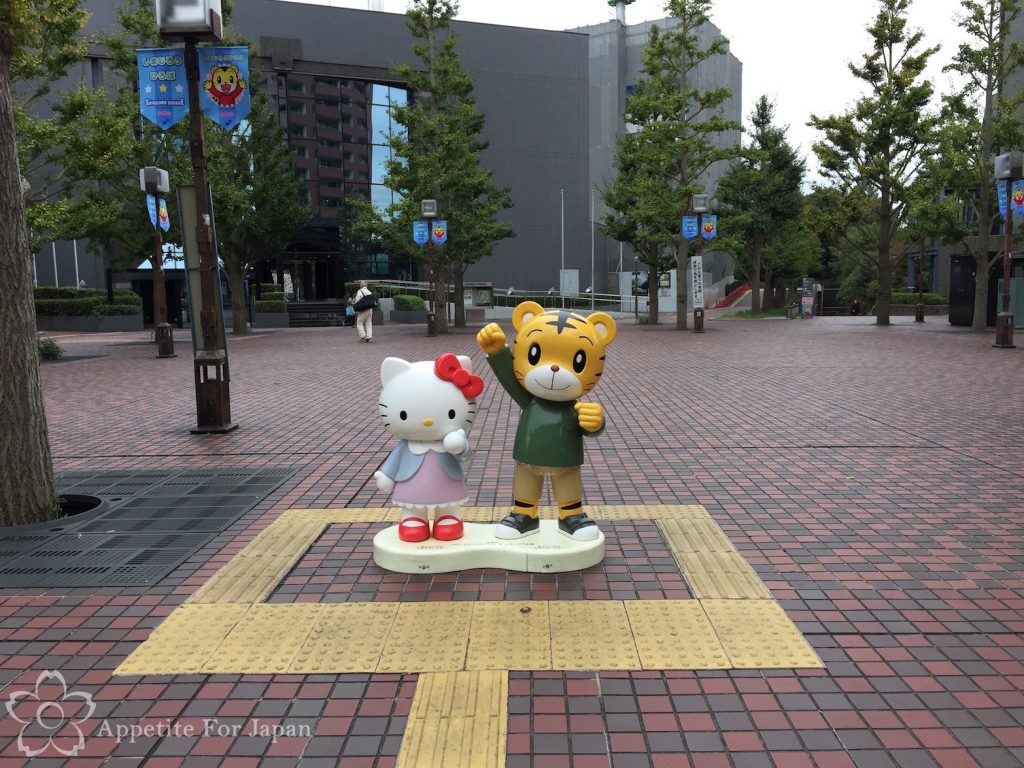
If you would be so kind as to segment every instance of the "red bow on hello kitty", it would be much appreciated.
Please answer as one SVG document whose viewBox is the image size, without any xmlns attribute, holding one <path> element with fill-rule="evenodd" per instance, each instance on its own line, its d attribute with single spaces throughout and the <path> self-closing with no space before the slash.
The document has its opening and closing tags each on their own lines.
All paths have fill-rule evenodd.
<svg viewBox="0 0 1024 768">
<path fill-rule="evenodd" d="M 482 379 L 463 368 L 456 355 L 452 353 L 444 353 L 435 360 L 435 374 L 442 380 L 451 382 L 460 389 L 467 400 L 475 397 L 481 393 L 484 387 Z"/>
</svg>

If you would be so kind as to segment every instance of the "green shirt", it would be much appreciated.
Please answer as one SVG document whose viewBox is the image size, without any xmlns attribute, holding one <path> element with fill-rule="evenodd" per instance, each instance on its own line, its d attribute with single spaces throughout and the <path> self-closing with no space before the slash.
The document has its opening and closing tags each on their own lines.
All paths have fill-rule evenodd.
<svg viewBox="0 0 1024 768">
<path fill-rule="evenodd" d="M 577 401 L 560 402 L 541 399 L 529 393 L 516 379 L 511 350 L 505 348 L 488 357 L 488 362 L 502 386 L 523 409 L 518 426 L 512 455 L 516 461 L 540 466 L 559 467 L 580 466 L 583 462 L 583 435 L 597 435 L 603 428 L 589 434 L 579 426 L 578 416 L 574 408 Z"/>
</svg>

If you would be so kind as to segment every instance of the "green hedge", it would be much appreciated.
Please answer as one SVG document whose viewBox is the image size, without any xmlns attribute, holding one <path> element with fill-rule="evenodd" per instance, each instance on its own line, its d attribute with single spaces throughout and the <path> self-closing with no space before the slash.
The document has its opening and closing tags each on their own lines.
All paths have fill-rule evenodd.
<svg viewBox="0 0 1024 768">
<path fill-rule="evenodd" d="M 260 283 L 259 286 L 261 295 L 276 293 L 284 294 L 284 286 L 276 283 Z"/>
<path fill-rule="evenodd" d="M 891 304 L 906 305 L 917 305 L 919 293 L 893 292 L 891 299 Z M 922 303 L 928 305 L 943 305 L 948 304 L 948 299 L 940 294 L 930 293 L 922 293 Z"/>
<path fill-rule="evenodd" d="M 107 301 L 107 294 L 106 290 L 90 288 L 82 289 L 38 286 L 34 288 L 34 297 L 36 301 L 57 300 L 83 300 L 98 303 Z M 142 300 L 140 295 L 132 291 L 123 289 L 113 291 L 114 304 L 142 306 Z"/>
<path fill-rule="evenodd" d="M 141 313 L 141 304 L 129 304 L 117 303 L 110 305 L 104 301 L 97 301 L 90 299 L 48 299 L 35 301 L 36 316 L 99 316 L 136 315 Z M 115 301 L 120 300 L 115 295 Z"/>
<path fill-rule="evenodd" d="M 255 301 L 256 311 L 262 313 L 283 313 L 287 311 L 286 306 L 286 302 L 282 300 L 269 299 Z"/>
<path fill-rule="evenodd" d="M 403 311 L 421 311 L 426 309 L 426 303 L 423 298 L 415 295 L 401 294 L 394 295 L 394 306 L 396 310 Z"/>
</svg>

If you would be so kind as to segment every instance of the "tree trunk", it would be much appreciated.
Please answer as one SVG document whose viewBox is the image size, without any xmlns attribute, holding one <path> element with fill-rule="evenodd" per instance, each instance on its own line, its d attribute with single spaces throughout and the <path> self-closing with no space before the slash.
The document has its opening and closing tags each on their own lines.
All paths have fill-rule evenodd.
<svg viewBox="0 0 1024 768">
<path fill-rule="evenodd" d="M 752 304 L 751 309 L 752 313 L 758 313 L 762 311 L 761 292 L 761 246 L 759 242 L 754 242 L 751 247 L 750 257 L 751 261 L 750 279 L 749 281 L 752 294 L 751 298 Z"/>
<path fill-rule="evenodd" d="M 676 268 L 677 272 L 676 281 L 676 299 L 677 309 L 675 330 L 688 330 L 688 320 L 687 305 L 690 288 L 689 281 L 688 256 L 688 245 L 687 241 L 682 241 L 677 249 Z"/>
<path fill-rule="evenodd" d="M 466 315 L 464 297 L 464 273 L 465 265 L 458 263 L 452 267 L 453 275 L 454 297 L 454 317 L 455 327 L 460 328 L 466 328 Z"/>
<path fill-rule="evenodd" d="M 659 298 L 658 283 L 660 275 L 656 267 L 649 265 L 648 274 L 648 324 L 657 325 L 659 321 L 658 317 L 659 313 Z"/>
<path fill-rule="evenodd" d="M 892 290 L 891 257 L 891 229 L 892 215 L 889 205 L 889 196 L 887 192 L 883 192 L 881 202 L 881 214 L 879 218 L 878 261 L 877 275 L 878 279 L 878 285 L 875 310 L 877 325 L 889 325 Z"/>
<path fill-rule="evenodd" d="M 773 278 L 773 271 L 769 268 L 765 268 L 764 284 L 764 299 L 761 307 L 761 311 L 766 311 L 776 306 L 774 293 Z"/>
<path fill-rule="evenodd" d="M 0 486 L 0 525 L 17 525 L 55 519 L 58 509 L 40 380 L 31 269 L 21 177 L 16 148 L 10 76 L 11 42 L 6 32 L 0 28 L 0 282 L 7 295 L 0 303 Z"/>
<path fill-rule="evenodd" d="M 435 261 L 429 272 L 433 275 L 433 297 L 435 317 L 434 330 L 437 335 L 449 333 L 447 310 L 448 290 L 446 270 Z"/>
<path fill-rule="evenodd" d="M 224 269 L 227 276 L 231 296 L 232 318 L 232 332 L 237 335 L 243 335 L 248 333 L 248 315 L 246 307 L 246 300 L 243 275 L 240 271 L 228 268 L 226 259 L 224 261 Z"/>
</svg>

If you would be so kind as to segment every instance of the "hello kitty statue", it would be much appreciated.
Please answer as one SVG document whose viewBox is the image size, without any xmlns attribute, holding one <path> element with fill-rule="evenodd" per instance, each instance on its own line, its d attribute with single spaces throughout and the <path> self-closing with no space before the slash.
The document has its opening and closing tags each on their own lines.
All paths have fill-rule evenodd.
<svg viewBox="0 0 1024 768">
<path fill-rule="evenodd" d="M 472 426 L 477 410 L 476 398 L 483 390 L 483 381 L 471 373 L 471 359 L 445 352 L 434 361 L 411 362 L 393 357 L 384 358 L 381 368 L 382 389 L 379 406 L 385 428 L 400 440 L 374 477 L 379 490 L 391 493 L 393 502 L 402 508 L 397 538 L 404 542 L 422 542 L 431 537 L 441 541 L 454 541 L 463 537 L 464 527 L 459 514 L 460 505 L 468 498 L 464 477 L 464 466 L 470 454 L 466 431 Z M 435 517 L 432 532 L 427 513 L 434 509 Z"/>
</svg>

